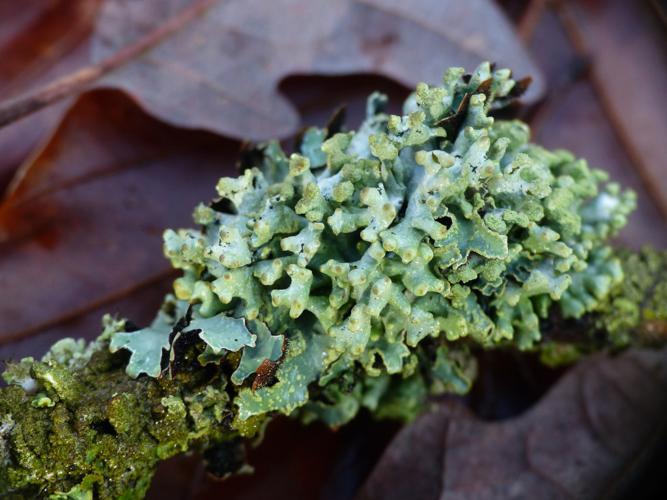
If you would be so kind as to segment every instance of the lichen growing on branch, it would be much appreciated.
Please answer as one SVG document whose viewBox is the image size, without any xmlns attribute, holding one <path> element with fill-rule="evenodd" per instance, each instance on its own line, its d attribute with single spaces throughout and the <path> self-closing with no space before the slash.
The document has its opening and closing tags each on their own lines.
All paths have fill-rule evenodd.
<svg viewBox="0 0 667 500">
<path fill-rule="evenodd" d="M 240 366 L 231 379 L 238 386 L 264 363 L 279 363 L 273 385 L 242 388 L 236 401 L 241 419 L 274 411 L 290 413 L 297 409 L 338 426 L 353 417 L 360 405 L 376 407 L 390 375 L 429 391 L 416 370 L 424 338 L 442 338 L 438 358 L 445 364 L 468 356 L 456 341 L 487 347 L 510 344 L 531 350 L 541 340 L 539 320 L 549 314 L 552 302 L 558 302 L 564 316 L 579 317 L 594 308 L 622 278 L 620 264 L 603 242 L 624 225 L 635 198 L 614 184 L 602 184 L 607 176 L 564 151 L 551 152 L 529 142 L 529 128 L 519 121 L 497 121 L 487 115 L 497 101 L 507 97 L 515 84 L 507 70 L 494 71 L 485 63 L 468 78 L 461 69 L 448 70 L 440 87 L 419 86 L 405 106 L 404 117 L 384 115 L 385 98 L 377 93 L 368 98 L 368 117 L 357 132 L 337 132 L 312 128 L 305 131 L 299 151 L 288 156 L 276 141 L 256 147 L 257 161 L 237 177 L 220 179 L 217 186 L 219 198 L 196 209 L 195 220 L 202 228 L 165 232 L 165 253 L 184 274 L 174 285 L 181 313 L 176 318 L 178 332 L 196 331 L 208 347 L 207 362 L 242 351 Z M 169 350 L 174 322 L 159 322 L 139 332 L 114 334 L 110 347 L 132 351 L 127 374 L 159 375 L 162 350 Z M 359 368 L 368 375 L 351 392 L 339 390 L 340 376 Z M 329 402 L 309 401 L 308 386 L 317 380 Z M 465 390 L 467 382 L 446 380 L 442 383 Z M 456 135 L 447 132 L 454 121 L 460 121 Z"/>
<path fill-rule="evenodd" d="M 357 131 L 311 128 L 304 132 L 294 154 L 288 155 L 275 140 L 249 149 L 240 176 L 219 180 L 216 199 L 194 210 L 199 229 L 166 230 L 163 249 L 174 267 L 184 271 L 154 322 L 141 330 L 127 321 L 106 317 L 103 336 L 89 346 L 69 341 L 57 345 L 42 362 L 22 361 L 4 375 L 12 385 L 0 394 L 0 454 L 5 466 L 0 478 L 6 492 L 35 488 L 67 498 L 141 497 L 158 460 L 191 449 L 231 446 L 261 430 L 266 418 L 278 412 L 339 427 L 364 407 L 380 417 L 412 419 L 430 394 L 467 392 L 475 376 L 474 350 L 504 347 L 540 351 L 548 363 L 572 359 L 592 346 L 587 332 L 565 341 L 549 337 L 543 323 L 554 316 L 569 322 L 595 317 L 595 328 L 610 332 L 598 347 L 627 345 L 647 318 L 641 305 L 666 266 L 664 254 L 650 254 L 655 269 L 628 297 L 623 294 L 623 263 L 605 242 L 623 226 L 635 204 L 634 195 L 605 180 L 607 175 L 565 151 L 550 151 L 529 142 L 529 126 L 519 121 L 498 120 L 489 115 L 519 93 L 509 71 L 483 64 L 470 76 L 459 68 L 448 69 L 440 86 L 420 84 L 404 105 L 403 117 L 385 114 L 386 97 L 375 93 L 368 99 L 367 118 Z M 664 328 L 664 302 L 652 304 L 653 319 Z M 641 269 L 648 267 L 649 257 L 637 257 Z"/>
</svg>

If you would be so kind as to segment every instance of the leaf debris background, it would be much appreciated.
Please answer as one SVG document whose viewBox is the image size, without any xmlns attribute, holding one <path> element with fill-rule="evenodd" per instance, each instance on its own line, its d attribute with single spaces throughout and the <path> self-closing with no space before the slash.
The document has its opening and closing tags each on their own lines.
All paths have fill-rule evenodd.
<svg viewBox="0 0 667 500">
<path fill-rule="evenodd" d="M 95 336 L 102 311 L 115 310 L 146 323 L 171 280 L 159 250 L 159 234 L 164 227 L 185 224 L 194 201 L 207 197 L 203 194 L 220 174 L 219 161 L 224 157 L 229 173 L 234 165 L 237 143 L 216 136 L 165 126 L 145 114 L 132 97 L 120 92 L 101 90 L 84 94 L 62 118 L 72 99 L 0 130 L 0 179 L 11 187 L 0 209 L 3 238 L 0 257 L 0 284 L 4 293 L 1 312 L 2 358 L 38 353 L 58 338 L 68 335 Z M 567 147 L 640 193 L 639 208 L 619 242 L 633 246 L 646 242 L 664 248 L 667 244 L 664 216 L 665 182 L 662 148 L 665 130 L 658 120 L 645 127 L 645 117 L 661 116 L 659 106 L 640 106 L 638 98 L 659 102 L 664 65 L 651 56 L 656 47 L 664 47 L 664 27 L 647 2 L 574 2 L 506 1 L 499 4 L 514 19 L 515 31 L 503 30 L 498 48 L 513 46 L 522 37 L 549 83 L 545 101 L 530 114 L 536 141 L 548 147 Z M 0 3 L 0 70 L 2 98 L 10 97 L 92 61 L 87 50 L 97 13 L 82 8 L 83 3 L 71 2 L 66 24 L 60 17 L 65 1 L 52 4 L 30 0 L 20 11 Z M 378 87 L 399 103 L 406 90 L 391 81 L 368 75 L 332 77 L 290 76 L 279 85 L 307 123 L 322 123 L 340 101 L 349 101 L 351 111 L 359 113 L 364 95 Z M 354 448 L 353 428 L 342 451 L 321 454 L 329 438 L 332 451 L 344 441 L 316 429 L 289 432 L 317 442 L 307 460 L 322 456 L 320 476 L 298 473 L 300 466 L 288 461 L 278 470 L 260 467 L 257 479 L 290 488 L 288 477 L 302 485 L 291 498 L 321 490 L 329 476 L 327 491 L 337 491 L 330 468 L 351 472 L 344 462 Z M 208 493 L 246 488 L 246 498 L 252 498 L 252 483 L 244 477 L 219 486 L 204 480 L 169 484 L 177 475 L 166 465 L 162 476 L 164 490 L 202 498 Z M 472 43 L 484 25 L 498 35 L 496 22 L 463 25 L 459 44 Z M 479 9 L 461 13 L 462 19 L 477 19 L 500 12 L 492 2 L 477 2 Z M 622 75 L 637 75 L 630 90 L 611 75 L 609 67 L 634 65 Z M 622 24 L 628 57 L 612 57 Z M 513 62 L 490 54 L 485 57 L 514 68 L 517 76 L 524 74 Z M 530 403 L 525 401 L 512 409 L 487 409 L 489 414 L 516 411 Z M 419 53 L 438 53 L 439 46 L 418 46 Z M 530 382 L 518 375 L 509 393 Z M 587 32 L 587 39 L 577 38 L 575 29 Z M 112 267 L 119 258 L 129 267 Z M 136 214 L 146 212 L 146 220 L 136 220 Z M 547 384 L 532 391 L 536 398 Z M 273 475 L 273 482 L 263 479 L 262 474 Z M 393 78 L 417 78 L 411 73 Z M 447 60 L 440 68 L 459 62 Z M 362 71 L 376 74 L 375 66 Z M 104 196 L 111 192 L 122 194 L 117 197 Z M 475 66 L 481 56 L 465 66 Z M 24 35 L 39 31 L 40 37 Z M 262 448 L 271 450 L 271 440 Z M 307 67 L 298 73 L 311 74 Z"/>
</svg>

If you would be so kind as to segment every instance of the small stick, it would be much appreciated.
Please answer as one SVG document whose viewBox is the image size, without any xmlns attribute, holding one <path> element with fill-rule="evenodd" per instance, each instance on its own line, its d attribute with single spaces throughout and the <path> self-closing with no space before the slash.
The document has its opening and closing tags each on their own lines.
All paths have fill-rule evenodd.
<svg viewBox="0 0 667 500">
<path fill-rule="evenodd" d="M 517 28 L 516 30 L 520 39 L 525 43 L 531 40 L 538 24 L 541 19 L 546 7 L 546 0 L 532 0 L 519 20 L 517 24 Z"/>
</svg>

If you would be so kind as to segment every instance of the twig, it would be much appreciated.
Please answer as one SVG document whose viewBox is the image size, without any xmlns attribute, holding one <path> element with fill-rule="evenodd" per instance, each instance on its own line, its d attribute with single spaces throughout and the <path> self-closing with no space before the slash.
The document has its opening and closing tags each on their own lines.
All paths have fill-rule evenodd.
<svg viewBox="0 0 667 500">
<path fill-rule="evenodd" d="M 138 56 L 160 42 L 168 36 L 179 30 L 192 20 L 201 15 L 204 11 L 217 2 L 217 0 L 200 0 L 175 15 L 165 23 L 136 42 L 120 50 L 108 58 L 98 63 L 83 68 L 27 94 L 0 103 L 0 129 L 63 98 L 83 91 L 89 85 L 104 75 Z"/>
<path fill-rule="evenodd" d="M 545 10 L 547 1 L 545 0 L 532 0 L 519 20 L 517 24 L 517 28 L 516 30 L 520 39 L 525 43 L 531 40 L 535 30 Z"/>
</svg>

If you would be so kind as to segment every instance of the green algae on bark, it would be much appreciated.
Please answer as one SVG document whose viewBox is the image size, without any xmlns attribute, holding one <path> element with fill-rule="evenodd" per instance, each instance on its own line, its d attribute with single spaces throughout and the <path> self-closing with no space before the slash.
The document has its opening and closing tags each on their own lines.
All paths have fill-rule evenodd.
<svg viewBox="0 0 667 500">
<path fill-rule="evenodd" d="M 190 450 L 230 449 L 228 462 L 211 467 L 222 475 L 241 469 L 243 440 L 260 433 L 269 417 L 279 413 L 340 426 L 364 408 L 380 418 L 412 419 L 434 393 L 467 393 L 476 375 L 475 351 L 504 347 L 539 352 L 546 363 L 569 363 L 587 352 L 665 340 L 667 254 L 648 250 L 638 254 L 613 251 L 605 242 L 625 224 L 635 196 L 606 181 L 606 175 L 564 151 L 549 151 L 529 141 L 529 126 L 515 120 L 495 120 L 491 113 L 515 94 L 510 72 L 483 64 L 470 76 L 457 67 L 447 71 L 441 86 L 420 85 L 406 103 L 404 117 L 384 114 L 385 97 L 374 93 L 368 100 L 368 117 L 356 133 L 307 128 L 294 154 L 288 156 L 276 141 L 254 147 L 239 177 L 221 179 L 216 187 L 219 197 L 196 208 L 194 218 L 201 228 L 165 232 L 165 254 L 182 273 L 151 326 L 137 328 L 126 320 L 105 317 L 103 334 L 92 344 L 66 339 L 59 341 L 41 361 L 26 359 L 9 367 L 3 376 L 10 385 L 0 390 L 0 493 L 18 498 L 33 495 L 57 498 L 142 498 L 158 461 Z"/>
</svg>

